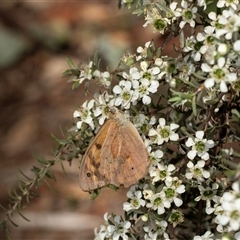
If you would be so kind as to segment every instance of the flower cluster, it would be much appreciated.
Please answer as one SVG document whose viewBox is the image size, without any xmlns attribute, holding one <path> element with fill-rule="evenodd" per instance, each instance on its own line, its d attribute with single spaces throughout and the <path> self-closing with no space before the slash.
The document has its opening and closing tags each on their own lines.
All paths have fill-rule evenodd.
<svg viewBox="0 0 240 240">
<path fill-rule="evenodd" d="M 240 239 L 240 207 L 239 209 L 240 200 L 239 196 L 240 192 L 240 185 L 239 180 L 232 184 L 232 191 L 229 191 L 225 192 L 219 201 L 219 204 L 216 206 L 215 211 L 216 216 L 215 221 L 218 225 L 217 229 L 221 232 L 228 231 L 226 232 L 236 231 L 235 235 L 236 239 Z"/>
<path fill-rule="evenodd" d="M 131 226 L 131 223 L 128 221 L 123 221 L 123 220 L 120 216 L 116 215 L 109 216 L 107 212 L 104 216 L 105 221 L 105 225 L 101 225 L 100 231 L 98 233 L 96 229 L 95 232 L 95 239 L 97 240 L 108 239 L 110 238 L 114 240 L 123 239 L 128 239 L 127 233 L 129 233 L 129 230 Z M 113 222 L 116 224 L 111 224 L 111 222 Z"/>
<path fill-rule="evenodd" d="M 160 1 L 150 1 L 141 5 L 137 0 L 122 0 L 121 3 L 130 7 L 137 3 L 136 13 L 143 13 L 146 21 L 144 26 L 153 25 L 154 32 L 163 33 L 170 30 L 173 35 L 181 34 L 179 47 L 175 46 L 178 57 L 161 56 L 162 47 L 156 48 L 152 41 L 147 42 L 143 47 L 138 47 L 135 54 L 128 53 L 122 57 L 121 62 L 124 67 L 112 72 L 101 72 L 96 69 L 97 63 L 92 62 L 88 65 L 81 67 L 79 76 L 74 80 L 80 83 L 94 80 L 107 88 L 105 93 L 97 95 L 94 100 L 87 101 L 73 114 L 76 121 L 74 129 L 76 132 L 95 131 L 103 124 L 108 116 L 108 107 L 116 106 L 133 116 L 131 120 L 136 127 L 144 142 L 151 162 L 147 174 L 139 183 L 131 187 L 127 193 L 128 200 L 122 205 L 126 217 L 104 215 L 105 223 L 95 230 L 95 239 L 154 239 L 185 239 L 222 239 L 227 236 L 240 240 L 240 200 L 238 176 L 239 168 L 236 163 L 240 158 L 239 150 L 230 149 L 240 138 L 240 112 L 239 108 L 240 96 L 240 74 L 239 70 L 240 58 L 240 9 L 238 1 L 218 0 L 216 6 L 216 12 L 210 11 L 209 2 L 204 0 L 172 2 L 169 6 Z M 202 30 L 198 29 L 197 33 L 185 38 L 182 30 L 187 26 L 194 31 L 197 25 L 202 25 Z M 118 79 L 117 83 L 113 86 L 112 79 Z"/>
</svg>

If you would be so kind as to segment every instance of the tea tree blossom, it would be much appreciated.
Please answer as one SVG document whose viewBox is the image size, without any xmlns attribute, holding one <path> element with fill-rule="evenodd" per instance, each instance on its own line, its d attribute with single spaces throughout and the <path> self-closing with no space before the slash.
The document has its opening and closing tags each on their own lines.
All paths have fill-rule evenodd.
<svg viewBox="0 0 240 240">
<path fill-rule="evenodd" d="M 165 208 L 170 208 L 171 205 L 169 201 L 166 200 L 165 193 L 163 192 L 157 193 L 153 193 L 153 192 L 149 190 L 148 193 L 148 199 L 151 201 L 146 204 L 146 207 L 155 210 L 157 210 L 157 213 L 160 215 L 164 213 L 165 212 Z M 146 191 L 144 191 L 145 193 L 146 195 Z"/>
<path fill-rule="evenodd" d="M 203 47 L 203 43 L 201 41 L 197 41 L 195 36 L 192 36 L 186 39 L 186 44 L 184 48 L 183 49 L 184 52 L 188 53 L 188 52 L 190 53 L 192 58 L 197 62 L 201 60 L 201 56 L 206 52 L 205 48 Z"/>
<path fill-rule="evenodd" d="M 211 207 L 211 201 L 218 202 L 219 202 L 219 196 L 217 195 L 217 191 L 219 187 L 220 186 L 216 183 L 213 183 L 212 186 L 210 186 L 204 187 L 203 185 L 199 185 L 198 188 L 200 192 L 200 195 L 194 199 L 196 200 L 194 201 L 200 201 L 201 199 L 206 201 L 206 213 L 209 214 L 213 213 L 214 212 L 214 208 Z"/>
<path fill-rule="evenodd" d="M 233 189 L 232 193 L 231 191 L 227 192 L 224 193 L 221 199 L 221 207 L 222 211 L 217 215 L 216 220 L 220 225 L 224 226 L 228 225 L 228 231 L 238 231 L 240 228 L 240 210 L 239 206 L 240 206 L 239 189 L 239 183 L 235 181 L 232 187 Z"/>
<path fill-rule="evenodd" d="M 124 239 L 122 240 L 127 240 L 128 238 L 127 234 L 131 225 L 132 224 L 128 221 L 123 221 L 120 216 L 117 215 L 113 217 L 113 220 L 107 213 L 104 216 L 106 226 L 102 225 L 101 224 L 100 230 L 98 233 L 96 228 L 95 231 L 95 239 L 93 240 L 103 240 L 107 238 L 112 237 L 113 240 Z M 112 224 L 109 223 L 109 221 L 110 219 Z"/>
<path fill-rule="evenodd" d="M 125 202 L 123 205 L 123 210 L 128 211 L 132 210 L 133 209 L 139 209 L 140 207 L 145 205 L 145 200 L 142 199 L 142 192 L 140 191 L 136 191 L 134 186 L 133 185 L 127 193 L 127 197 L 129 198 L 129 202 Z"/>
<path fill-rule="evenodd" d="M 91 134 L 96 125 L 102 125 L 108 117 L 108 107 L 116 106 L 123 111 L 127 110 L 130 120 L 134 125 L 141 136 L 146 147 L 150 163 L 145 175 L 139 182 L 131 186 L 127 194 L 127 200 L 123 203 L 124 217 L 114 215 L 104 217 L 105 223 L 95 230 L 96 239 L 112 240 L 138 239 L 153 240 L 162 239 L 167 240 L 176 235 L 179 240 L 188 239 L 201 240 L 222 239 L 226 236 L 233 238 L 240 239 L 240 217 L 239 176 L 239 148 L 232 149 L 232 145 L 237 144 L 240 137 L 238 128 L 240 116 L 239 108 L 240 96 L 240 74 L 239 70 L 240 60 L 240 43 L 239 39 L 240 25 L 239 3 L 235 0 L 217 0 L 214 9 L 210 8 L 209 2 L 204 0 L 192 1 L 183 0 L 179 2 L 143 1 L 124 0 L 119 2 L 121 6 L 136 7 L 135 14 L 144 16 L 145 20 L 144 27 L 152 27 L 153 32 L 162 33 L 170 33 L 170 37 L 179 35 L 179 43 L 174 43 L 175 57 L 167 56 L 162 54 L 168 39 L 161 45 L 156 46 L 152 40 L 138 47 L 135 53 L 127 52 L 121 59 L 120 66 L 111 71 L 101 71 L 97 69 L 97 62 L 91 62 L 87 65 L 82 64 L 79 71 L 71 71 L 76 74 L 74 80 L 77 85 L 87 80 L 103 86 L 106 90 L 103 94 L 99 94 L 97 99 L 85 102 L 73 115 L 76 120 L 74 131 L 80 134 L 83 140 L 86 134 L 81 131 L 87 123 L 92 129 L 86 128 Z M 195 227 L 201 225 L 201 231 L 197 232 Z M 186 25 L 189 29 L 189 34 L 185 34 Z M 124 158 L 131 161 L 127 152 Z M 197 217 L 197 212 L 201 212 L 201 218 Z M 80 143 L 75 149 L 81 149 Z M 95 159 L 91 159 L 93 166 Z"/>
<path fill-rule="evenodd" d="M 208 150 L 213 147 L 214 147 L 214 143 L 213 140 L 211 140 L 203 139 L 204 133 L 203 131 L 197 131 L 196 134 L 196 138 L 194 139 L 191 137 L 189 137 L 186 143 L 186 146 L 193 148 L 187 153 L 188 158 L 192 160 L 197 156 L 206 161 L 207 160 L 209 159 L 209 155 Z"/>
<path fill-rule="evenodd" d="M 183 202 L 179 195 L 185 192 L 185 186 L 183 185 L 181 180 L 180 180 L 176 177 L 174 177 L 171 182 L 166 182 L 166 186 L 164 186 L 162 191 L 165 193 L 166 201 L 169 201 L 169 203 L 175 202 L 174 203 L 177 207 L 181 206 Z"/>
<path fill-rule="evenodd" d="M 210 173 L 202 168 L 205 166 L 205 162 L 203 160 L 199 160 L 195 166 L 193 163 L 194 162 L 189 161 L 187 165 L 188 169 L 185 175 L 187 179 L 195 179 L 199 182 L 203 182 L 206 179 L 210 177 Z"/>
<path fill-rule="evenodd" d="M 115 101 L 115 105 L 117 106 L 121 106 L 120 105 L 125 108 L 128 109 L 130 108 L 130 102 L 132 102 L 136 100 L 137 98 L 137 96 L 132 89 L 132 83 L 129 81 L 125 81 L 123 80 L 119 82 L 119 85 L 117 85 L 113 88 L 113 92 L 116 94 L 118 94 L 118 96 Z"/>
<path fill-rule="evenodd" d="M 158 150 L 154 152 L 150 152 L 149 157 L 151 159 L 151 163 L 153 166 L 157 166 L 160 160 L 163 156 L 164 155 L 162 151 L 160 150 Z"/>
<path fill-rule="evenodd" d="M 149 42 L 146 42 L 144 48 L 140 46 L 137 48 L 136 52 L 139 54 L 136 58 L 137 62 L 138 61 L 142 59 L 147 57 L 147 52 L 148 48 L 152 46 L 152 42 L 151 41 L 147 41 Z"/>
<path fill-rule="evenodd" d="M 172 223 L 173 227 L 177 227 L 176 226 L 184 221 L 184 216 L 182 212 L 180 211 L 182 210 L 173 209 L 170 214 L 169 218 L 168 219 L 169 222 Z"/>
<path fill-rule="evenodd" d="M 192 239 L 195 240 L 214 240 L 214 236 L 213 233 L 212 233 L 209 231 L 207 231 L 204 235 L 200 236 L 196 236 Z"/>
<path fill-rule="evenodd" d="M 81 128 L 83 123 L 85 122 L 85 123 L 89 124 L 89 125 L 93 130 L 94 128 L 93 119 L 91 109 L 93 108 L 95 100 L 91 100 L 88 102 L 89 101 L 85 101 L 80 109 L 81 110 L 77 110 L 73 113 L 73 117 L 79 119 L 76 124 L 76 126 L 79 130 Z"/>
<path fill-rule="evenodd" d="M 216 84 L 217 84 L 220 90 L 220 91 L 224 93 L 228 91 L 228 87 L 227 85 L 228 83 L 232 83 L 237 80 L 237 76 L 236 73 L 229 73 L 229 71 L 225 65 L 225 59 L 223 58 L 219 58 L 218 60 L 218 64 L 213 66 L 209 66 L 208 64 L 204 63 L 203 63 L 201 67 L 203 71 L 209 73 L 209 77 L 206 79 L 204 85 L 205 83 L 206 88 L 210 89 L 211 88 Z"/>
<path fill-rule="evenodd" d="M 143 227 L 144 233 L 145 231 L 144 239 L 147 240 L 158 240 L 161 236 L 161 238 L 166 240 L 170 240 L 169 236 L 166 231 L 168 226 L 167 222 L 163 220 L 161 221 L 154 220 L 154 224 L 148 225 Z"/>
<path fill-rule="evenodd" d="M 173 141 L 177 141 L 179 139 L 179 135 L 173 131 L 179 127 L 179 125 L 172 123 L 168 126 L 167 124 L 166 126 L 166 121 L 164 118 L 160 118 L 159 120 L 159 124 L 156 129 L 150 129 L 149 134 L 150 137 L 152 137 L 154 143 L 156 143 L 159 145 L 163 144 L 164 142 L 168 142 L 169 140 Z"/>
<path fill-rule="evenodd" d="M 102 72 L 98 71 L 100 70 L 95 70 L 93 74 L 95 78 L 95 80 L 96 78 L 100 86 L 102 85 L 108 88 L 109 87 L 111 86 L 111 78 L 110 73 L 106 71 Z"/>
<path fill-rule="evenodd" d="M 80 73 L 79 77 L 77 77 L 79 78 L 74 81 L 77 81 L 78 79 L 79 83 L 81 83 L 85 80 L 91 80 L 93 77 L 93 63 L 91 60 L 88 65 L 83 65 L 82 70 Z"/>
<path fill-rule="evenodd" d="M 108 117 L 109 113 L 109 108 L 114 106 L 114 102 L 115 102 L 114 96 L 109 94 L 106 92 L 102 93 L 104 94 L 99 95 L 96 101 L 97 103 L 98 101 L 98 105 L 93 109 L 93 113 L 95 117 L 98 117 L 99 121 L 99 125 L 103 125 L 104 122 L 107 117 Z"/>
<path fill-rule="evenodd" d="M 195 13 L 197 12 L 197 8 L 196 7 L 192 7 L 191 9 L 190 3 L 189 5 L 187 1 L 183 1 L 182 0 L 181 5 L 183 8 L 182 16 L 182 20 L 179 25 L 181 29 L 182 28 L 183 28 L 187 22 L 191 27 L 194 27 L 195 26 L 195 22 L 194 20 L 196 17 Z"/>
<path fill-rule="evenodd" d="M 153 179 L 152 178 L 153 183 L 159 181 L 159 180 L 168 182 L 172 182 L 172 178 L 171 175 L 174 170 L 175 170 L 175 166 L 172 164 L 166 166 L 160 163 L 158 163 L 156 168 L 151 168 L 149 169 L 150 175 Z"/>
</svg>

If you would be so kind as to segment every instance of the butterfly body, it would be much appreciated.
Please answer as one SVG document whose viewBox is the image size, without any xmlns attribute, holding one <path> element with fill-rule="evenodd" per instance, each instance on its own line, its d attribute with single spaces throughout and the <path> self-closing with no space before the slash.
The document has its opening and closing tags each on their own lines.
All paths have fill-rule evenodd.
<svg viewBox="0 0 240 240">
<path fill-rule="evenodd" d="M 147 173 L 147 169 L 149 165 L 149 160 L 146 148 L 135 126 L 129 121 L 127 116 L 120 112 L 116 108 L 112 108 L 110 112 L 110 117 L 103 125 L 86 151 L 81 164 L 80 175 L 80 186 L 83 191 L 90 191 L 111 184 L 119 187 L 121 186 L 128 187 L 138 182 Z"/>
</svg>

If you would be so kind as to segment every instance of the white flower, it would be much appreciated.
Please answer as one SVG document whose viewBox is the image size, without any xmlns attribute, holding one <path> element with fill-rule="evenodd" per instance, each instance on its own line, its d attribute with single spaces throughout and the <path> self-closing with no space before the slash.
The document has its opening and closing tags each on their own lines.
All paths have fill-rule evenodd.
<svg viewBox="0 0 240 240">
<path fill-rule="evenodd" d="M 210 177 L 210 173 L 202 168 L 205 166 L 205 162 L 203 160 L 199 160 L 195 166 L 193 163 L 194 162 L 189 161 L 187 165 L 188 169 L 188 170 L 185 175 L 187 179 L 191 179 L 195 178 L 197 181 L 201 182 L 205 181 L 204 180 L 205 177 L 206 179 Z"/>
<path fill-rule="evenodd" d="M 158 163 L 157 165 L 157 169 L 156 167 L 151 167 L 149 168 L 150 176 L 154 178 L 152 180 L 154 184 L 154 182 L 158 182 L 160 180 L 168 182 L 172 182 L 172 178 L 171 175 L 174 170 L 175 170 L 175 166 L 172 164 L 168 164 L 170 165 L 166 166 L 163 164 Z"/>
<path fill-rule="evenodd" d="M 114 96 L 112 95 L 110 95 L 106 92 L 102 93 L 104 94 L 99 95 L 97 100 L 98 104 L 94 110 L 93 111 L 95 117 L 99 117 L 99 124 L 102 126 L 105 120 L 109 115 L 109 107 L 113 106 L 113 102 Z"/>
<path fill-rule="evenodd" d="M 240 52 L 240 40 L 236 40 L 233 45 L 234 52 L 235 51 Z"/>
<path fill-rule="evenodd" d="M 195 240 L 214 240 L 214 236 L 213 233 L 210 232 L 210 231 L 206 231 L 208 232 L 205 232 L 205 234 L 201 236 L 196 236 L 192 239 Z"/>
<path fill-rule="evenodd" d="M 106 87 L 110 87 L 111 83 L 111 78 L 110 73 L 106 71 L 104 72 L 100 72 L 99 70 L 95 70 L 93 74 L 97 80 L 100 84 L 101 85 L 105 86 Z"/>
<path fill-rule="evenodd" d="M 138 61 L 142 59 L 142 58 L 146 58 L 147 56 L 147 49 L 152 46 L 153 46 L 153 42 L 151 41 L 149 41 L 145 43 L 145 47 L 144 48 L 140 46 L 136 49 L 138 50 L 136 50 L 139 55 L 139 56 L 136 57 L 137 62 Z"/>
<path fill-rule="evenodd" d="M 147 193 L 148 195 L 148 199 L 151 201 L 145 205 L 147 206 L 145 207 L 150 208 L 154 210 L 157 210 L 157 213 L 160 215 L 164 213 L 165 212 L 165 208 L 170 208 L 170 206 L 171 206 L 169 201 L 166 201 L 165 195 L 164 192 L 156 193 L 154 194 L 151 190 L 145 191 L 147 190 L 144 190 L 145 194 Z"/>
<path fill-rule="evenodd" d="M 234 236 L 236 240 L 239 240 L 240 238 L 240 231 L 236 233 L 235 234 Z"/>
<path fill-rule="evenodd" d="M 207 200 L 211 200 L 216 196 L 217 190 L 219 186 L 217 183 L 213 183 L 212 186 L 204 187 L 201 185 L 198 186 L 199 191 L 201 196 L 200 196 L 194 199 L 197 201 L 201 200 L 199 199 Z"/>
<path fill-rule="evenodd" d="M 183 49 L 184 52 L 191 52 L 191 54 L 190 56 L 197 62 L 201 60 L 201 55 L 205 54 L 206 50 L 205 47 L 201 47 L 203 46 L 203 43 L 196 40 L 197 39 L 193 36 L 186 38 L 186 40 L 185 45 Z"/>
<path fill-rule="evenodd" d="M 239 231 L 240 229 L 240 210 L 239 206 L 240 206 L 239 189 L 239 183 L 236 182 L 236 184 L 232 186 L 233 190 L 233 191 L 224 193 L 221 199 L 221 204 L 220 206 L 222 211 L 220 211 L 216 217 L 216 222 L 223 226 L 228 226 L 228 230 L 231 231 Z"/>
<path fill-rule="evenodd" d="M 170 214 L 169 218 L 168 219 L 169 222 L 172 223 L 173 227 L 176 227 L 178 224 L 183 222 L 184 220 L 184 216 L 181 210 L 173 209 Z"/>
<path fill-rule="evenodd" d="M 187 22 L 191 27 L 195 27 L 195 22 L 194 20 L 196 17 L 195 13 L 197 12 L 197 8 L 195 7 L 191 8 L 188 3 L 189 2 L 183 1 L 181 1 L 181 6 L 183 7 L 182 16 L 182 20 L 179 25 L 181 29 L 182 28 L 183 28 Z"/>
<path fill-rule="evenodd" d="M 159 67 L 148 68 L 148 64 L 146 61 L 142 61 L 140 64 L 141 70 L 138 74 L 134 73 L 139 77 L 140 75 L 140 77 L 139 81 L 134 81 L 133 84 L 133 88 L 135 89 L 135 93 L 138 99 L 142 99 L 142 102 L 147 105 L 147 104 L 151 103 L 151 99 L 148 95 L 150 94 L 148 93 L 153 93 L 157 92 L 159 84 L 158 80 L 158 75 L 160 72 L 160 71 Z"/>
<path fill-rule="evenodd" d="M 211 66 L 205 63 L 202 63 L 201 67 L 203 71 L 204 72 L 209 73 L 209 77 L 205 80 L 204 84 L 206 88 L 211 89 L 216 83 L 219 85 L 220 91 L 224 93 L 228 91 L 227 83 L 231 83 L 237 80 L 237 76 L 236 73 L 229 73 L 228 67 L 223 65 L 225 65 L 225 59 L 222 57 L 218 59 L 218 61 L 217 65 Z"/>
<path fill-rule="evenodd" d="M 217 7 L 220 8 L 227 7 L 231 6 L 234 10 L 237 10 L 237 6 L 239 5 L 239 0 L 219 0 L 217 3 Z"/>
<path fill-rule="evenodd" d="M 214 203 L 219 203 L 220 199 L 221 198 L 217 195 L 217 191 L 219 186 L 217 183 L 214 183 L 210 186 L 205 187 L 202 185 L 198 185 L 198 188 L 200 192 L 200 195 L 194 199 L 196 200 L 194 201 L 200 201 L 201 199 L 205 201 L 206 201 L 206 208 L 205 210 L 207 214 L 211 214 L 215 211 L 215 207 L 211 207 L 211 201 L 216 202 Z"/>
<path fill-rule="evenodd" d="M 79 120 L 76 124 L 76 126 L 79 130 L 81 127 L 83 122 L 87 123 L 92 129 L 94 129 L 94 125 L 92 116 L 92 112 L 91 109 L 93 108 L 95 101 L 93 99 L 88 102 L 89 101 L 85 101 L 80 109 L 81 110 L 78 110 L 74 111 L 73 116 L 74 118 L 78 118 Z"/>
<path fill-rule="evenodd" d="M 115 101 L 115 106 L 120 106 L 120 105 L 126 109 L 129 109 L 130 107 L 130 103 L 136 100 L 137 98 L 137 96 L 132 89 L 132 82 L 128 81 L 125 81 L 123 80 L 119 82 L 119 85 L 114 86 L 113 91 L 114 93 L 118 95 L 118 96 Z"/>
<path fill-rule="evenodd" d="M 129 74 L 128 74 L 125 72 L 122 73 L 122 77 L 127 80 L 133 82 L 135 81 L 133 80 L 139 80 L 141 77 L 141 75 L 138 69 L 139 68 L 133 67 L 132 66 L 129 70 Z"/>
<path fill-rule="evenodd" d="M 177 4 L 179 4 L 177 2 L 173 2 L 170 4 L 170 8 L 173 14 L 176 18 L 180 17 L 182 14 L 182 9 L 181 8 L 177 8 Z"/>
<path fill-rule="evenodd" d="M 179 127 L 180 126 L 174 123 L 171 123 L 170 126 L 166 125 L 166 121 L 164 118 L 160 118 L 159 120 L 159 124 L 156 129 L 156 130 L 152 128 L 151 130 L 150 128 L 149 135 L 151 137 L 153 137 L 153 143 L 157 143 L 159 145 L 163 144 L 164 142 L 168 142 L 169 140 L 173 141 L 177 141 L 179 139 L 179 135 L 173 131 Z"/>
<path fill-rule="evenodd" d="M 82 68 L 78 79 L 76 79 L 80 82 L 78 83 L 82 83 L 84 80 L 88 79 L 86 80 L 91 80 L 93 77 L 93 63 L 91 60 L 88 65 L 86 65 L 82 66 Z"/>
<path fill-rule="evenodd" d="M 117 240 L 122 239 L 120 240 L 125 240 L 129 239 L 129 238 L 127 234 L 128 233 L 131 226 L 131 223 L 128 221 L 123 221 L 121 217 L 117 215 L 113 217 L 114 216 L 108 216 L 108 213 L 105 213 L 104 216 L 105 221 L 105 225 L 101 225 L 99 232 L 98 234 L 97 229 L 94 230 L 95 236 L 94 240 L 99 240 L 110 239 Z"/>
<path fill-rule="evenodd" d="M 107 231 L 107 227 L 103 225 L 100 225 L 100 229 L 98 233 L 97 230 L 97 228 L 94 229 L 94 232 L 95 236 L 94 240 L 103 240 L 110 236 L 109 232 Z"/>
<path fill-rule="evenodd" d="M 214 147 L 214 142 L 211 140 L 203 139 L 204 133 L 203 131 L 197 131 L 196 134 L 196 138 L 194 139 L 190 137 L 188 139 L 186 142 L 186 146 L 192 148 L 188 153 L 187 155 L 189 159 L 193 160 L 194 159 L 196 155 L 205 161 L 209 159 L 209 155 L 207 151 L 211 148 Z"/>
<path fill-rule="evenodd" d="M 223 10 L 222 14 L 220 15 L 218 20 L 222 27 L 218 29 L 216 29 L 216 37 L 219 38 L 223 35 L 224 35 L 227 40 L 228 40 L 232 39 L 233 35 L 234 32 L 238 32 L 240 25 L 240 16 L 234 12 L 234 9 L 230 8 L 227 10 L 228 9 Z"/>
<path fill-rule="evenodd" d="M 150 152 L 149 157 L 151 159 L 151 163 L 153 166 L 157 166 L 157 165 L 162 157 L 163 157 L 163 153 L 160 149 L 154 152 Z"/>
<path fill-rule="evenodd" d="M 142 192 L 140 191 L 135 191 L 135 186 L 132 186 L 128 192 L 127 191 L 127 196 L 130 200 L 130 202 L 125 202 L 123 205 L 123 210 L 125 211 L 129 211 L 134 209 L 138 209 L 142 206 L 145 206 L 145 200 L 142 199 Z"/>
<path fill-rule="evenodd" d="M 164 221 L 159 221 L 155 220 L 152 224 L 148 224 L 148 225 L 143 227 L 144 233 L 145 231 L 144 239 L 147 240 L 157 240 L 159 239 L 170 240 L 170 239 L 167 233 L 166 234 L 167 226 L 168 226 L 167 222 L 163 220 Z"/>
<path fill-rule="evenodd" d="M 201 44 L 200 53 L 203 54 L 207 52 L 208 48 L 214 44 L 215 42 L 214 36 L 213 34 L 215 30 L 215 28 L 211 26 L 207 26 L 204 28 L 204 32 L 200 32 L 198 33 L 196 39 L 197 37 L 197 41 L 202 42 Z M 214 57 L 214 56 L 215 55 L 211 56 Z"/>
<path fill-rule="evenodd" d="M 166 186 L 162 188 L 164 189 L 162 190 L 165 194 L 166 201 L 168 201 L 170 205 L 173 201 L 177 207 L 181 206 L 183 202 L 181 198 L 178 197 L 178 195 L 183 193 L 184 191 L 185 193 L 185 186 L 181 184 L 183 182 L 176 177 L 174 177 L 171 182 L 165 182 Z"/>
<path fill-rule="evenodd" d="M 157 8 L 154 7 L 154 4 L 150 11 L 147 11 L 146 15 L 145 16 L 145 21 L 146 21 L 143 26 L 143 27 L 147 27 L 148 25 L 152 25 L 154 27 L 153 32 L 157 32 L 163 34 L 167 26 L 167 25 L 171 23 L 170 19 L 162 17 L 162 16 Z"/>
<path fill-rule="evenodd" d="M 112 232 L 108 230 L 110 229 L 108 227 L 109 225 L 108 220 L 110 219 L 110 215 L 109 217 L 107 211 L 104 215 L 105 225 L 100 225 L 100 229 L 98 233 L 97 230 L 97 228 L 94 229 L 95 236 L 94 240 L 105 240 L 107 238 L 111 237 Z"/>
<path fill-rule="evenodd" d="M 159 85 L 158 81 L 152 81 L 149 86 L 149 81 L 147 79 L 143 79 L 139 82 L 141 82 L 141 84 L 137 86 L 136 84 L 135 89 L 138 94 L 139 98 L 142 98 L 142 102 L 146 105 L 150 104 L 151 103 L 151 99 L 148 95 L 150 94 L 148 93 L 153 93 L 157 92 L 158 87 Z"/>
<path fill-rule="evenodd" d="M 108 228 L 109 232 L 113 233 L 112 234 L 112 238 L 113 240 L 117 240 L 120 239 L 125 240 L 129 239 L 127 234 L 125 234 L 129 232 L 129 228 L 131 227 L 131 223 L 128 221 L 123 221 L 120 216 L 119 217 L 118 215 L 114 217 L 114 223 L 115 221 L 116 225 L 109 225 Z"/>
</svg>

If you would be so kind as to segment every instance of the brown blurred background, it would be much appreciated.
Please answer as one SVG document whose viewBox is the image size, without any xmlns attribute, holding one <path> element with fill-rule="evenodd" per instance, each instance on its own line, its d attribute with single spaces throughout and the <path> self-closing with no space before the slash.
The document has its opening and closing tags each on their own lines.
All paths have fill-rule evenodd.
<svg viewBox="0 0 240 240">
<path fill-rule="evenodd" d="M 86 99 L 81 88 L 71 91 L 71 84 L 65 83 L 67 79 L 61 78 L 61 73 L 68 68 L 65 57 L 70 57 L 76 64 L 80 62 L 89 63 L 97 49 L 102 60 L 103 67 L 109 65 L 112 70 L 117 66 L 120 56 L 127 50 L 135 51 L 137 47 L 152 39 L 160 40 L 158 35 L 152 35 L 152 28 L 142 28 L 143 18 L 138 18 L 126 9 L 119 10 L 117 6 L 118 0 L 74 1 L 6 1 L 0 0 L 0 104 L 1 108 L 0 121 L 0 203 L 6 207 L 8 203 L 8 189 L 17 187 L 18 167 L 29 176 L 32 176 L 30 169 L 37 163 L 33 156 L 43 154 L 47 159 L 51 159 L 51 149 L 56 146 L 51 137 L 51 133 L 61 138 L 59 126 L 66 129 L 72 126 L 72 113 Z M 126 189 L 121 189 L 117 192 L 105 188 L 99 197 L 94 201 L 90 199 L 90 195 L 81 191 L 78 185 L 79 163 L 77 159 L 70 168 L 66 165 L 68 176 L 64 175 L 60 166 L 54 166 L 57 182 L 50 182 L 57 193 L 55 196 L 44 184 L 36 191 L 42 196 L 32 200 L 31 206 L 22 211 L 31 222 L 27 222 L 16 214 L 14 220 L 20 226 L 16 228 L 9 225 L 11 239 L 69 239 L 87 240 L 93 239 L 93 229 L 103 222 L 102 216 L 106 212 L 122 213 L 122 203 L 126 200 Z M 6 239 L 3 233 L 0 233 L 0 239 Z M 5 216 L 1 209 L 0 215 L 1 219 Z"/>
</svg>

